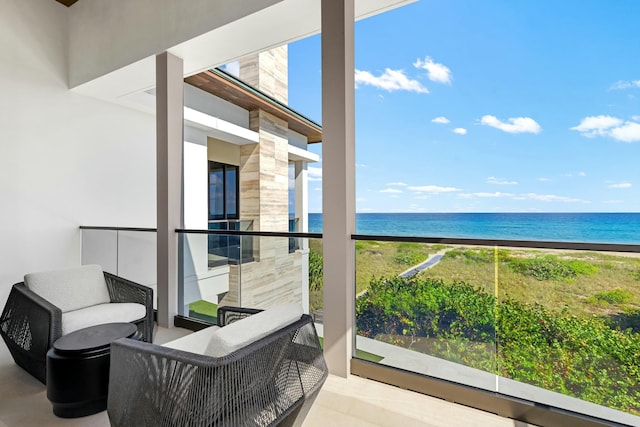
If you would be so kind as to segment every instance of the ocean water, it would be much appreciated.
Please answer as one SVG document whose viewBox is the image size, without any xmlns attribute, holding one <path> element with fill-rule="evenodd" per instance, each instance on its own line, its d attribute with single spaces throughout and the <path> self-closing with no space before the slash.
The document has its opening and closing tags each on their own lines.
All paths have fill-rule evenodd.
<svg viewBox="0 0 640 427">
<path fill-rule="evenodd" d="M 356 218 L 356 233 L 371 235 L 461 238 L 571 242 L 628 244 L 640 244 L 640 213 L 357 213 Z M 309 216 L 309 232 L 322 232 L 322 214 L 312 213 Z"/>
</svg>

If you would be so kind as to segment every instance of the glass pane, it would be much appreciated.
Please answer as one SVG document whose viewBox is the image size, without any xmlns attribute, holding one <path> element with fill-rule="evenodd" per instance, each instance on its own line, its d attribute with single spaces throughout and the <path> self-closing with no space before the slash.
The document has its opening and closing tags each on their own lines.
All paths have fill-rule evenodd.
<svg viewBox="0 0 640 427">
<path fill-rule="evenodd" d="M 209 219 L 220 219 L 224 218 L 224 174 L 222 168 L 214 168 L 212 167 L 209 174 Z"/>
<path fill-rule="evenodd" d="M 496 300 L 494 292 L 494 250 L 490 248 L 461 248 L 449 246 L 408 242 L 356 241 L 356 319 L 358 334 L 356 339 L 357 357 L 388 364 L 419 373 L 466 383 L 479 388 L 494 390 L 496 366 Z M 456 371 L 460 377 L 452 378 L 447 375 Z"/>
<path fill-rule="evenodd" d="M 230 218 L 237 219 L 238 217 L 237 194 L 238 190 L 237 185 L 238 176 L 237 171 L 237 167 L 233 166 L 226 166 L 225 176 L 226 180 L 225 182 L 226 218 Z"/>
</svg>

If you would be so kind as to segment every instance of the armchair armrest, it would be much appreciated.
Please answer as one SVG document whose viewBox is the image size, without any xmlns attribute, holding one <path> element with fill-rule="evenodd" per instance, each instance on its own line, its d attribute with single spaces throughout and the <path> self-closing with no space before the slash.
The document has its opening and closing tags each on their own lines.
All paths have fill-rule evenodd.
<svg viewBox="0 0 640 427">
<path fill-rule="evenodd" d="M 152 305 L 153 289 L 112 274 L 107 272 L 104 272 L 105 281 L 107 285 L 111 301 L 118 303 L 133 302 L 145 305 Z"/>
<path fill-rule="evenodd" d="M 239 307 L 229 306 L 222 306 L 218 307 L 217 314 L 217 318 L 218 326 L 222 327 L 262 311 L 264 311 L 260 309 L 256 309 Z"/>
<path fill-rule="evenodd" d="M 62 310 L 28 289 L 23 282 L 15 284 L 12 288 L 7 302 L 0 318 L 0 333 L 17 364 L 29 372 L 42 382 L 46 383 L 46 353 L 53 344 L 62 334 Z"/>
<path fill-rule="evenodd" d="M 146 309 L 146 319 L 139 327 L 140 331 L 143 335 L 144 341 L 151 342 L 153 330 L 153 289 L 104 271 L 104 276 L 107 286 L 111 302 L 118 303 L 136 303 L 144 305 Z"/>
</svg>

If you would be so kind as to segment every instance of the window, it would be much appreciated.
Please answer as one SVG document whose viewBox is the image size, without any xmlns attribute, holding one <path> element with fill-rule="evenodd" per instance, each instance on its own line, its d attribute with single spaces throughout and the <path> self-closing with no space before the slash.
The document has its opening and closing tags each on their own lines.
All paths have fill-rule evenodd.
<svg viewBox="0 0 640 427">
<path fill-rule="evenodd" d="M 239 179 L 238 166 L 229 165 L 211 161 L 209 163 L 209 220 L 239 219 L 238 198 Z"/>
</svg>

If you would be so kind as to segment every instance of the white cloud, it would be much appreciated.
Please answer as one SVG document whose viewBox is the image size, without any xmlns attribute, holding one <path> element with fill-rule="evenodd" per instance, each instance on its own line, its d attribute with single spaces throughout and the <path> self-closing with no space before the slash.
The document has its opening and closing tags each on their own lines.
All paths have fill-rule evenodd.
<svg viewBox="0 0 640 427">
<path fill-rule="evenodd" d="M 579 171 L 578 176 L 585 177 L 587 174 L 584 172 L 580 172 Z"/>
<path fill-rule="evenodd" d="M 474 193 L 465 193 L 459 194 L 460 197 L 468 199 L 473 198 L 507 198 L 515 200 L 534 200 L 546 202 L 553 202 L 574 203 L 578 202 L 583 203 L 589 203 L 589 202 L 581 199 L 562 196 L 545 194 L 528 193 L 518 194 L 498 192 L 478 192 Z"/>
<path fill-rule="evenodd" d="M 378 191 L 381 193 L 392 193 L 396 194 L 398 193 L 402 193 L 402 191 L 397 189 L 389 188 Z"/>
<path fill-rule="evenodd" d="M 447 187 L 431 185 L 425 186 L 409 186 L 408 188 L 412 191 L 418 192 L 433 193 L 439 193 L 454 192 L 461 191 L 460 189 L 453 187 Z"/>
<path fill-rule="evenodd" d="M 624 183 L 618 183 L 612 184 L 607 187 L 611 188 L 615 188 L 617 189 L 626 188 L 631 188 L 632 186 L 632 184 L 627 182 L 622 182 Z"/>
<path fill-rule="evenodd" d="M 542 128 L 536 121 L 528 117 L 523 117 L 509 118 L 505 123 L 496 117 L 491 115 L 486 115 L 481 118 L 480 123 L 487 126 L 493 127 L 508 133 L 532 133 L 537 134 L 541 132 Z"/>
<path fill-rule="evenodd" d="M 487 192 L 477 192 L 475 193 L 468 193 L 460 194 L 461 197 L 466 198 L 472 198 L 476 197 L 481 198 L 502 198 L 504 197 L 509 198 L 513 198 L 514 194 L 510 193 L 494 192 L 493 193 Z"/>
<path fill-rule="evenodd" d="M 453 132 L 460 135 L 465 135 L 467 134 L 467 130 L 464 128 L 456 128 L 451 132 Z"/>
<path fill-rule="evenodd" d="M 308 169 L 308 181 L 321 181 L 322 179 L 322 168 L 320 167 L 309 166 Z"/>
<path fill-rule="evenodd" d="M 633 88 L 640 88 L 640 80 L 627 81 L 621 80 L 613 84 L 611 87 L 612 90 L 619 90 Z"/>
<path fill-rule="evenodd" d="M 397 90 L 402 90 L 420 93 L 429 93 L 429 90 L 418 81 L 407 77 L 402 70 L 394 70 L 387 68 L 384 73 L 378 76 L 375 76 L 368 71 L 359 70 L 355 69 L 355 80 L 356 86 L 360 84 L 368 85 L 391 92 Z"/>
<path fill-rule="evenodd" d="M 611 129 L 610 136 L 617 140 L 624 142 L 640 142 L 640 123 L 638 123 L 627 121 L 624 125 Z"/>
<path fill-rule="evenodd" d="M 448 124 L 450 121 L 449 119 L 443 116 L 440 116 L 430 120 L 434 123 L 444 124 Z"/>
<path fill-rule="evenodd" d="M 607 136 L 622 142 L 640 142 L 640 123 L 633 121 L 623 121 L 622 119 L 605 115 L 585 117 L 580 124 L 569 129 L 579 131 L 583 136 L 591 138 L 598 136 Z M 635 115 L 632 120 L 636 120 L 639 118 Z"/>
<path fill-rule="evenodd" d="M 434 62 L 429 56 L 426 56 L 424 60 L 418 59 L 416 61 L 413 65 L 417 68 L 425 69 L 428 73 L 428 78 L 432 81 L 440 83 L 450 84 L 452 79 L 451 72 L 449 68 L 443 64 Z"/>
<path fill-rule="evenodd" d="M 580 132 L 583 136 L 590 137 L 601 136 L 606 135 L 609 130 L 622 124 L 622 120 L 611 116 L 603 115 L 596 116 L 590 116 L 583 119 L 580 124 L 569 129 Z"/>
<path fill-rule="evenodd" d="M 540 178 L 537 178 L 537 181 L 544 182 L 549 182 L 553 181 L 549 178 L 545 178 L 544 177 Z"/>
<path fill-rule="evenodd" d="M 487 183 L 491 184 L 506 185 L 516 185 L 519 183 L 516 181 L 510 181 L 506 179 L 493 177 L 494 176 L 491 176 L 487 178 Z"/>
<path fill-rule="evenodd" d="M 587 202 L 581 199 L 562 196 L 554 195 L 543 194 L 529 193 L 525 193 L 514 198 L 517 200 L 534 200 L 546 202 L 561 202 L 568 203 L 583 202 Z"/>
<path fill-rule="evenodd" d="M 403 182 L 392 182 L 385 185 L 390 186 L 407 186 L 407 184 Z"/>
</svg>

